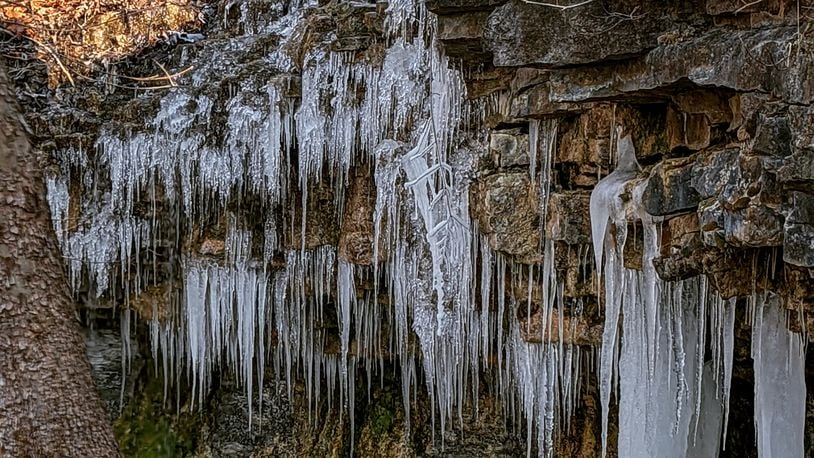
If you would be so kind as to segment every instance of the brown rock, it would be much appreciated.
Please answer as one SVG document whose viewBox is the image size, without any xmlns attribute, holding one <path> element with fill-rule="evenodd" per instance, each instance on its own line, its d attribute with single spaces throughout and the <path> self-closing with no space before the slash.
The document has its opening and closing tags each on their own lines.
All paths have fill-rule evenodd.
<svg viewBox="0 0 814 458">
<path fill-rule="evenodd" d="M 537 306 L 530 317 L 519 320 L 521 335 L 525 341 L 532 343 L 555 343 L 560 342 L 564 344 L 585 345 L 596 346 L 601 344 L 602 332 L 603 327 L 601 323 L 592 323 L 585 315 L 575 316 L 563 315 L 555 308 L 548 317 L 544 317 L 544 312 Z M 525 313 L 525 306 L 521 304 L 518 313 Z M 547 323 L 543 323 L 543 318 L 547 318 Z M 559 331 L 562 326 L 562 332 Z"/>
<path fill-rule="evenodd" d="M 200 254 L 210 256 L 223 256 L 225 249 L 225 244 L 224 240 L 212 238 L 211 237 L 203 240 L 198 251 Z"/>
<path fill-rule="evenodd" d="M 533 83 L 526 81 L 519 81 L 515 79 L 511 85 L 515 87 L 520 84 L 508 98 L 508 110 L 502 114 L 507 120 L 556 114 L 560 115 L 567 114 L 579 113 L 585 110 L 586 104 L 563 102 L 552 100 L 548 82 L 548 75 L 537 75 L 534 84 L 530 89 L 524 87 Z M 518 68 L 516 73 L 520 74 L 529 69 Z"/>
<path fill-rule="evenodd" d="M 656 165 L 651 172 L 642 196 L 643 205 L 648 213 L 655 216 L 664 216 L 694 209 L 698 204 L 700 197 L 696 191 L 691 185 L 694 171 L 694 158 L 679 158 L 675 159 L 667 159 Z"/>
<path fill-rule="evenodd" d="M 325 245 L 337 245 L 339 230 L 338 218 L 336 213 L 334 192 L 330 180 L 324 180 L 312 185 L 308 191 L 305 220 L 305 228 L 304 239 L 302 232 L 302 205 L 293 205 L 293 228 L 286 243 L 286 248 L 301 249 L 312 249 Z M 301 202 L 302 197 L 297 192 L 292 198 L 292 202 Z"/>
<path fill-rule="evenodd" d="M 449 46 L 462 41 L 475 41 L 479 42 L 489 13 L 488 11 L 478 11 L 474 12 L 461 13 L 454 15 L 444 15 L 438 17 L 438 33 L 437 38 L 444 42 L 445 50 L 449 52 Z"/>
<path fill-rule="evenodd" d="M 467 97 L 471 99 L 476 99 L 505 89 L 511 82 L 515 72 L 511 69 L 494 68 L 490 69 L 474 71 L 470 74 L 466 75 L 467 93 Z"/>
<path fill-rule="evenodd" d="M 137 295 L 129 300 L 129 306 L 132 310 L 136 311 L 141 319 L 146 322 L 156 319 L 163 324 L 166 319 L 170 317 L 170 311 L 169 307 L 170 301 L 170 292 L 165 285 L 157 285 L 155 286 L 149 286 L 145 288 Z"/>
<path fill-rule="evenodd" d="M 669 148 L 671 151 L 681 147 L 684 147 L 691 150 L 698 150 L 706 148 L 710 144 L 711 136 L 711 130 L 709 120 L 705 114 L 701 113 L 695 114 L 678 111 L 670 107 L 667 112 L 667 136 L 669 140 Z"/>
<path fill-rule="evenodd" d="M 726 91 L 700 90 L 683 91 L 676 94 L 671 97 L 678 110 L 684 113 L 705 115 L 710 124 L 715 124 L 730 123 L 733 118 L 732 108 L 729 103 L 729 99 L 726 95 Z"/>
<path fill-rule="evenodd" d="M 697 213 L 691 213 L 671 218 L 663 225 L 660 256 L 652 261 L 660 278 L 667 281 L 674 281 L 689 278 L 699 274 L 703 271 L 704 252 L 705 248 L 701 240 L 699 221 Z"/>
<path fill-rule="evenodd" d="M 647 107 L 637 107 L 619 104 L 596 104 L 580 115 L 573 124 L 564 126 L 557 157 L 557 162 L 568 162 L 580 164 L 582 175 L 594 178 L 596 174 L 595 166 L 599 165 L 606 170 L 610 168 L 611 156 L 611 146 L 615 141 L 617 127 L 622 127 L 625 135 L 630 134 L 634 141 L 637 157 L 641 158 L 653 156 L 665 153 L 667 149 L 665 130 L 664 113 Z"/>
<path fill-rule="evenodd" d="M 493 131 L 490 137 L 489 150 L 495 164 L 502 168 L 506 168 L 516 166 L 529 166 L 529 135 L 521 133 L 519 129 L 511 129 L 507 130 Z"/>
<path fill-rule="evenodd" d="M 549 239 L 574 245 L 579 244 L 591 244 L 591 230 L 589 209 L 590 193 L 583 191 L 574 191 L 572 192 L 552 193 L 549 198 L 546 225 L 546 233 Z"/>
<path fill-rule="evenodd" d="M 465 63 L 475 66 L 491 60 L 489 54 L 483 49 L 481 36 L 489 14 L 489 11 L 476 11 L 451 15 L 438 16 L 438 38 L 443 44 L 447 55 L 453 58 L 459 59 Z"/>
<path fill-rule="evenodd" d="M 475 193 L 470 200 L 475 203 L 473 217 L 478 221 L 480 229 L 486 236 L 492 249 L 515 256 L 516 261 L 523 263 L 537 263 L 541 261 L 540 244 L 541 232 L 537 189 L 531 185 L 527 172 L 516 172 L 512 173 L 499 173 L 480 179 L 470 190 Z"/>
<path fill-rule="evenodd" d="M 376 187 L 369 167 L 362 165 L 351 170 L 349 187 L 342 224 L 340 229 L 338 253 L 340 257 L 353 264 L 364 265 L 371 265 L 373 261 L 373 250 L 374 228 L 373 216 L 376 200 Z"/>
</svg>

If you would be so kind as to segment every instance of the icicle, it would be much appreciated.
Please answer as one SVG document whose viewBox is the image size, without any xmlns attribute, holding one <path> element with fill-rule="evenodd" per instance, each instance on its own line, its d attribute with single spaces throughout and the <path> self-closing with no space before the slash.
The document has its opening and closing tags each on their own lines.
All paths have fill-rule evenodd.
<svg viewBox="0 0 814 458">
<path fill-rule="evenodd" d="M 529 133 L 528 137 L 529 141 L 529 176 L 531 180 L 536 180 L 536 175 L 537 161 L 539 142 L 539 138 L 540 120 L 533 120 L 529 122 Z"/>
<path fill-rule="evenodd" d="M 694 433 L 690 435 L 687 453 L 687 457 L 710 458 L 715 458 L 719 455 L 723 415 L 722 406 L 718 399 L 715 384 L 717 377 L 712 364 L 708 363 L 703 366 L 702 384 L 699 388 L 699 406 L 694 414 L 694 422 L 697 426 Z"/>
<path fill-rule="evenodd" d="M 345 261 L 341 260 L 338 263 L 337 286 L 338 297 L 337 320 L 340 326 L 341 357 L 340 362 L 340 386 L 341 404 L 345 400 L 349 394 L 348 375 L 348 353 L 351 321 L 351 309 L 356 307 L 356 294 L 352 266 Z M 349 406 L 350 411 L 352 412 L 352 406 Z"/>
<path fill-rule="evenodd" d="M 754 304 L 756 309 L 752 338 L 752 353 L 754 361 L 755 383 L 755 425 L 759 456 L 774 457 L 804 457 L 804 437 L 806 394 L 803 345 L 800 336 L 787 329 L 783 304 L 779 297 L 772 293 L 759 293 Z"/>
<path fill-rule="evenodd" d="M 609 404 L 614 380 L 619 380 L 619 424 L 618 455 L 627 457 L 654 456 L 684 457 L 692 447 L 718 449 L 718 435 L 705 435 L 700 444 L 691 426 L 692 419 L 700 420 L 702 410 L 711 414 L 717 407 L 705 401 L 702 393 L 706 386 L 715 383 L 714 377 L 703 369 L 705 321 L 706 283 L 696 278 L 665 286 L 658 278 L 653 263 L 660 247 L 658 220 L 645 212 L 642 200 L 645 183 L 627 184 L 636 177 L 639 168 L 630 136 L 618 140 L 618 167 L 597 185 L 591 196 L 590 206 L 596 267 L 599 274 L 604 272 L 605 318 L 599 371 L 602 420 L 603 457 L 607 452 L 607 431 Z M 629 270 L 624 267 L 624 247 L 627 240 L 630 216 L 641 221 L 643 229 L 642 271 Z M 686 358 L 686 348 L 694 348 L 695 358 Z M 611 236 L 610 223 L 615 228 L 615 237 Z M 625 316 L 621 321 L 621 344 L 619 330 L 620 315 Z M 694 384 L 686 382 L 689 377 L 695 378 Z M 621 199 L 629 191 L 632 198 Z M 694 406 L 688 415 L 687 405 Z"/>
<path fill-rule="evenodd" d="M 733 364 L 734 350 L 734 339 L 735 311 L 737 300 L 736 298 L 731 298 L 726 307 L 725 321 L 723 327 L 723 352 L 724 356 L 723 363 L 724 373 L 723 378 L 724 382 L 723 391 L 724 420 L 723 427 L 723 436 L 721 442 L 725 447 L 728 426 L 730 394 Z"/>
<path fill-rule="evenodd" d="M 632 139 L 628 136 L 621 139 L 618 148 L 621 152 L 619 166 L 609 175 L 599 182 L 591 194 L 590 209 L 593 244 L 597 276 L 603 272 L 603 253 L 607 258 L 605 281 L 605 321 L 600 358 L 600 393 L 602 409 L 602 456 L 606 456 L 608 420 L 611 382 L 613 375 L 613 366 L 617 345 L 617 327 L 621 307 L 622 285 L 624 235 L 626 230 L 625 214 L 619 197 L 626 182 L 634 178 L 640 169 L 635 156 Z M 616 224 L 617 236 L 615 243 L 610 235 L 609 224 L 612 220 Z"/>
<path fill-rule="evenodd" d="M 48 176 L 46 180 L 47 193 L 47 197 L 51 214 L 51 218 L 56 236 L 61 247 L 65 244 L 64 239 L 66 235 L 64 224 L 68 216 L 69 200 L 68 185 L 64 178 Z"/>
</svg>

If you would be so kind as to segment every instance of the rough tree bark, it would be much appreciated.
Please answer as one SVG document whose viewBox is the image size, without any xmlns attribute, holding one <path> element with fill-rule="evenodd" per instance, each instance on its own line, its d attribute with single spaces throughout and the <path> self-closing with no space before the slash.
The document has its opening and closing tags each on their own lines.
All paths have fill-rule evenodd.
<svg viewBox="0 0 814 458">
<path fill-rule="evenodd" d="M 49 215 L 42 174 L 23 127 L 13 91 L 0 62 L 0 457 L 98 457 L 119 456 L 109 420 L 96 391 L 74 307 L 70 299 L 62 263 Z"/>
</svg>

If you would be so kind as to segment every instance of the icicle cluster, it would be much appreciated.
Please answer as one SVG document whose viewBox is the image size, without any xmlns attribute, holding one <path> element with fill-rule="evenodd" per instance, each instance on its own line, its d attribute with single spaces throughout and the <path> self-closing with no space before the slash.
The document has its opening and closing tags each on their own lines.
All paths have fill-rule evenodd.
<svg viewBox="0 0 814 458">
<path fill-rule="evenodd" d="M 652 264 L 660 246 L 658 221 L 646 213 L 641 202 L 644 183 L 636 180 L 639 168 L 630 136 L 619 140 L 617 168 L 597 185 L 591 196 L 591 218 L 597 271 L 604 273 L 605 321 L 599 369 L 602 410 L 603 455 L 606 451 L 609 406 L 612 390 L 618 390 L 619 408 L 618 452 L 620 456 L 717 456 L 726 433 L 734 341 L 735 300 L 726 303 L 711 294 L 705 278 L 698 278 L 672 283 L 661 282 Z M 772 300 L 754 299 L 753 355 L 756 369 L 756 418 L 761 456 L 802 456 L 802 406 L 805 390 L 800 371 L 802 362 L 800 338 L 786 329 L 779 302 L 774 295 Z M 644 244 L 642 271 L 624 268 L 624 251 L 629 224 L 642 223 Z M 761 351 L 763 337 L 770 341 L 772 350 L 787 349 L 790 355 L 764 367 Z M 767 427 L 774 417 L 783 418 L 789 428 L 778 433 L 776 427 Z M 781 445 L 771 439 L 777 434 L 791 440 Z M 714 359 L 705 363 L 707 347 Z M 711 329 L 712 341 L 706 343 L 707 329 Z M 771 383 L 761 374 L 772 371 Z M 769 316 L 767 327 L 760 320 Z M 778 394 L 782 399 L 767 399 Z M 624 194 L 633 198 L 625 202 Z M 763 383 L 775 385 L 767 389 Z"/>
<path fill-rule="evenodd" d="M 145 131 L 120 130 L 112 126 L 102 132 L 91 159 L 82 151 L 68 150 L 61 159 L 61 173 L 49 179 L 49 196 L 55 227 L 70 265 L 75 291 L 85 278 L 100 296 L 111 290 L 110 278 L 118 273 L 129 286 L 128 270 L 164 237 L 197 231 L 235 202 L 254 195 L 271 206 L 288 201 L 288 190 L 297 185 L 302 196 L 302 236 L 304 240 L 309 186 L 329 175 L 337 190 L 336 208 L 341 209 L 348 172 L 354 161 L 365 156 L 377 166 L 376 250 L 384 246 L 389 258 L 374 268 L 375 291 L 362 298 L 354 283 L 369 273 L 338 259 L 331 249 L 288 251 L 284 270 L 268 272 L 269 261 L 281 248 L 286 222 L 267 218 L 262 262 L 252 258 L 252 235 L 230 216 L 223 259 L 210 259 L 185 251 L 180 262 L 183 293 L 166 314 L 153 309 L 151 331 L 154 358 L 162 364 L 167 388 L 189 381 L 198 404 L 203 402 L 215 373 L 233 371 L 250 396 L 262 382 L 268 357 L 290 385 L 297 376 L 306 379 L 309 405 L 318 406 L 323 383 L 331 404 L 335 386 L 339 391 L 339 407 L 352 417 L 356 361 L 365 361 L 369 385 L 386 352 L 400 359 L 406 410 L 418 379 L 415 367 L 417 355 L 443 432 L 447 419 L 461 417 L 470 382 L 476 402 L 481 359 L 498 346 L 479 327 L 491 323 L 474 312 L 472 283 L 474 234 L 468 207 L 468 182 L 473 159 L 455 153 L 464 95 L 463 83 L 432 39 L 435 25 L 420 2 L 394 2 L 388 9 L 389 46 L 380 65 L 352 61 L 351 55 L 314 48 L 304 58 L 299 106 L 287 94 L 291 62 L 277 49 L 268 54 L 269 67 L 281 75 L 261 84 L 251 80 L 235 83 L 225 104 L 194 87 L 172 89 L 161 100 L 158 112 Z M 340 340 L 338 355 L 323 353 L 326 335 L 314 326 L 325 321 L 328 302 L 335 308 Z M 291 34 L 298 7 L 294 6 L 284 18 L 268 26 L 248 23 L 246 33 Z M 155 219 L 158 207 L 174 209 L 175 222 Z M 78 171 L 83 192 L 71 197 L 68 187 Z M 377 303 L 379 287 L 390 295 L 391 311 Z M 227 5 L 248 18 L 247 4 Z M 191 73 L 192 82 L 204 82 L 202 70 Z M 78 208 L 79 221 L 71 222 L 71 208 Z M 287 182 L 296 165 L 297 183 Z M 146 283 L 138 266 L 133 276 Z M 138 208 L 146 203 L 151 207 L 145 213 Z"/>
<path fill-rule="evenodd" d="M 772 293 L 755 294 L 751 299 L 755 314 L 753 325 L 751 354 L 754 361 L 755 385 L 755 426 L 759 456 L 773 457 L 777 456 L 800 457 L 804 456 L 804 436 L 806 407 L 805 356 L 803 343 L 800 335 L 789 331 L 786 325 L 785 309 L 779 297 Z"/>
</svg>

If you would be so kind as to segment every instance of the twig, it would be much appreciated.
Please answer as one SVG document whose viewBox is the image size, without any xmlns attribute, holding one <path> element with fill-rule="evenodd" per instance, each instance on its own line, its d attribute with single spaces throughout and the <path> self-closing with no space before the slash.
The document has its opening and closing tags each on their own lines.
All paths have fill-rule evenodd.
<svg viewBox="0 0 814 458">
<path fill-rule="evenodd" d="M 111 86 L 119 89 L 139 91 L 137 90 L 147 90 L 168 89 L 174 87 L 179 87 L 179 86 L 166 85 L 152 86 L 130 86 L 112 83 L 106 83 Z M 86 81 L 93 82 L 98 81 L 94 78 L 89 77 L 79 74 L 77 74 L 78 77 Z M 161 80 L 166 79 L 162 77 Z M 124 78 L 124 76 L 118 75 L 120 76 Z M 187 86 L 180 86 L 185 87 Z"/>
<path fill-rule="evenodd" d="M 121 78 L 124 78 L 129 80 L 143 82 L 158 81 L 170 79 L 175 78 L 181 76 L 185 74 L 194 68 L 194 66 L 191 66 L 171 75 L 167 75 L 167 73 L 163 66 L 157 62 L 155 63 L 160 66 L 163 71 L 164 69 L 165 76 L 161 76 L 157 75 L 146 77 L 132 77 L 128 76 L 120 75 Z"/>
<path fill-rule="evenodd" d="M 22 37 L 32 42 L 43 49 L 48 52 L 68 79 L 72 86 L 75 86 L 75 83 L 68 69 L 64 66 L 57 53 L 49 46 L 44 43 L 23 34 Z M 17 35 L 0 26 L 0 31 L 13 36 Z"/>
<path fill-rule="evenodd" d="M 153 58 L 153 62 L 165 73 L 166 78 L 171 86 L 176 86 L 175 82 L 172 77 L 161 63 L 154 59 Z"/>
<path fill-rule="evenodd" d="M 733 12 L 733 14 L 737 14 L 741 12 L 747 8 L 755 5 L 762 2 L 764 0 L 756 0 L 751 2 L 744 5 Z"/>
<path fill-rule="evenodd" d="M 524 3 L 531 4 L 564 10 L 572 9 L 586 5 L 593 2 L 595 0 L 586 0 L 582 2 L 576 4 L 568 5 L 561 5 L 550 3 L 534 1 L 535 0 L 522 0 Z"/>
</svg>

